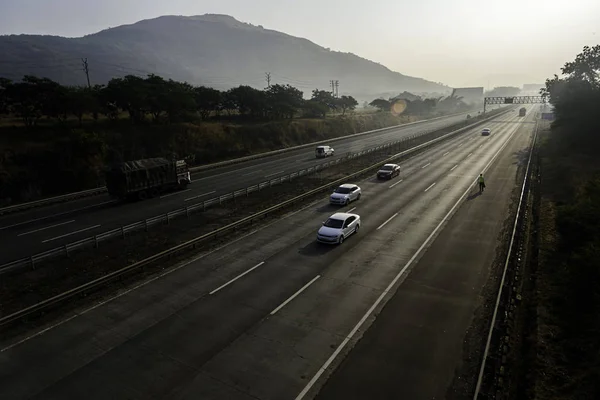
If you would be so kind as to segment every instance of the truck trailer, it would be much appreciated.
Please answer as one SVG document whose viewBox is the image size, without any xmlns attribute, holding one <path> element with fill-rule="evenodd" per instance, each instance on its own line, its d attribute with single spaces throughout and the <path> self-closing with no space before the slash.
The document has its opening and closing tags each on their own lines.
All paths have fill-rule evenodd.
<svg viewBox="0 0 600 400">
<path fill-rule="evenodd" d="M 191 182 L 191 177 L 187 163 L 183 160 L 171 161 L 164 158 L 152 158 L 125 162 L 116 164 L 107 169 L 105 174 L 107 191 L 111 197 L 123 200 L 128 200 L 135 199 L 144 200 L 150 197 L 154 197 L 164 192 L 182 189 L 185 189 Z"/>
<path fill-rule="evenodd" d="M 523 117 L 524 116 L 526 115 L 526 109 L 527 108 L 523 107 L 521 108 L 520 108 L 519 112 L 519 116 Z"/>
</svg>

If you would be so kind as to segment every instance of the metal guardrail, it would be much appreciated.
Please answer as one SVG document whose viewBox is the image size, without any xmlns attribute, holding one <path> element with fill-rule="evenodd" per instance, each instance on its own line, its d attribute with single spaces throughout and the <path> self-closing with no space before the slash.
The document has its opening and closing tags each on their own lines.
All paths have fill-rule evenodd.
<svg viewBox="0 0 600 400">
<path fill-rule="evenodd" d="M 511 324 L 512 314 L 519 298 L 519 292 L 516 288 L 519 280 L 518 271 L 526 262 L 526 250 L 524 244 L 529 216 L 528 212 L 527 203 L 532 183 L 535 179 L 532 175 L 532 162 L 538 137 L 539 119 L 536 124 L 527 163 L 526 169 L 513 224 L 511 235 L 492 316 L 489 326 L 484 350 L 473 396 L 473 400 L 493 398 L 498 388 L 492 378 L 497 378 L 502 375 L 501 370 L 505 368 L 503 357 L 505 353 L 503 349 L 508 343 L 503 341 L 506 337 L 508 328 Z"/>
<path fill-rule="evenodd" d="M 261 211 L 235 222 L 151 256 L 72 289 L 42 301 L 19 311 L 0 318 L 0 327 L 27 316 L 41 311 L 61 302 L 107 283 L 128 273 L 134 271 L 161 259 L 173 256 L 191 247 L 195 247 L 200 243 L 209 240 L 213 240 L 222 234 L 248 224 L 252 224 L 254 220 L 261 218 L 292 205 L 341 183 L 362 175 L 380 167 L 382 163 L 386 163 L 422 149 L 482 124 L 491 119 L 510 111 L 506 109 L 502 109 L 493 115 L 487 114 L 489 117 L 416 146 L 393 155 L 384 160 L 378 162 L 359 171 L 295 197 Z"/>
<path fill-rule="evenodd" d="M 254 192 L 304 176 L 318 172 L 331 166 L 339 164 L 349 160 L 379 151 L 391 149 L 402 144 L 409 144 L 416 139 L 448 128 L 448 127 L 415 135 L 355 153 L 349 153 L 343 157 L 266 181 L 188 206 L 153 217 L 98 234 L 72 243 L 5 264 L 0 267 L 0 275 L 9 272 L 29 267 L 35 268 L 36 264 L 44 260 L 64 256 L 69 256 L 70 252 L 87 247 L 97 248 L 99 243 L 115 237 L 124 237 L 129 233 L 143 230 L 147 231 L 149 227 L 159 224 L 168 223 L 174 218 L 182 216 L 188 217 L 193 213 L 203 211 L 210 207 L 239 197 L 246 196 Z M 497 113 L 476 121 L 472 120 L 465 126 L 422 144 L 417 145 L 376 164 L 380 166 L 382 162 L 394 159 L 434 144 L 443 139 L 473 128 L 509 110 L 500 109 Z M 335 184 L 352 178 L 361 174 L 363 170 L 314 190 L 321 190 L 325 187 L 329 188 Z M 317 192 L 313 190 L 294 199 L 304 198 Z"/>
<path fill-rule="evenodd" d="M 457 115 L 465 114 L 464 112 L 437 117 L 430 119 L 417 121 L 358 133 L 301 145 L 289 147 L 282 149 L 271 151 L 224 161 L 190 168 L 190 172 L 194 173 L 204 171 L 235 164 L 285 153 L 317 145 L 324 142 L 330 143 L 347 139 L 400 128 L 416 124 L 421 124 L 445 118 L 450 118 Z M 30 202 L 17 204 L 10 206 L 0 208 L 0 216 L 11 213 L 48 205 L 74 200 L 79 198 L 97 195 L 107 192 L 106 186 L 102 186 L 97 188 L 53 197 Z"/>
</svg>

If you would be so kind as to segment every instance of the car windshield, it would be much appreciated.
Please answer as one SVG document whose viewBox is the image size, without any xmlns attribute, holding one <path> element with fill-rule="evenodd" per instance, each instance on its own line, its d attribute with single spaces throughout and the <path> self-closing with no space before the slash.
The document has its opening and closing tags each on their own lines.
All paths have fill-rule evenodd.
<svg viewBox="0 0 600 400">
<path fill-rule="evenodd" d="M 343 194 L 347 194 L 351 192 L 350 188 L 344 187 L 337 187 L 339 188 L 335 189 L 335 193 Z"/>
<path fill-rule="evenodd" d="M 341 228 L 343 225 L 344 221 L 342 220 L 330 218 L 325 222 L 324 226 L 326 227 L 335 228 Z"/>
<path fill-rule="evenodd" d="M 393 166 L 384 166 L 380 169 L 384 171 L 389 171 L 393 170 Z"/>
</svg>

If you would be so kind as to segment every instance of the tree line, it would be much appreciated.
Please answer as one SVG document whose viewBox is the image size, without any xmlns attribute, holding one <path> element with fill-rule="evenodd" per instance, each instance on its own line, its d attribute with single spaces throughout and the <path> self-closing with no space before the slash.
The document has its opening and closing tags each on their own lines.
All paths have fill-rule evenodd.
<svg viewBox="0 0 600 400">
<path fill-rule="evenodd" d="M 394 111 L 396 103 L 401 105 L 396 112 L 401 112 L 405 114 L 419 116 L 427 116 L 435 113 L 444 114 L 468 111 L 471 107 L 462 100 L 462 97 L 452 96 L 447 97 L 431 98 L 423 99 L 419 98 L 411 100 L 403 99 L 397 99 L 391 98 L 386 100 L 381 98 L 374 100 L 368 105 L 382 111 Z"/>
<path fill-rule="evenodd" d="M 323 117 L 332 112 L 339 112 L 343 114 L 354 109 L 359 103 L 351 96 L 334 97 L 331 92 L 316 89 L 312 91 L 312 97 L 308 100 L 304 100 L 302 91 L 290 85 L 274 84 L 263 90 L 243 85 L 225 91 L 203 86 L 194 86 L 188 83 L 165 79 L 156 75 L 149 75 L 144 78 L 132 75 L 121 78 L 114 78 L 105 85 L 97 85 L 90 87 L 64 86 L 47 78 L 24 76 L 21 81 L 15 82 L 0 77 L 0 113 L 17 115 L 26 126 L 34 126 L 42 117 L 63 121 L 70 116 L 76 117 L 80 123 L 85 115 L 92 115 L 95 120 L 101 115 L 109 119 L 117 119 L 122 112 L 126 113 L 131 121 L 138 123 L 149 118 L 154 121 L 175 122 L 198 116 L 202 119 L 214 118 L 235 115 L 245 118 L 268 120 L 290 119 L 297 116 L 310 117 Z"/>
</svg>

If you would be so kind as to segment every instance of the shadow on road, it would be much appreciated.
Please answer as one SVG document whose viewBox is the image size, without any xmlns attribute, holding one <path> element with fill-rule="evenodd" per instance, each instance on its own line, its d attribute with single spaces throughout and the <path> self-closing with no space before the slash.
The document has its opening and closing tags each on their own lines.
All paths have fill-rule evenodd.
<svg viewBox="0 0 600 400">
<path fill-rule="evenodd" d="M 310 256 L 321 256 L 327 253 L 336 248 L 337 245 L 322 244 L 315 241 L 311 243 L 300 249 L 299 249 L 298 253 L 303 255 Z"/>
<path fill-rule="evenodd" d="M 474 199 L 482 195 L 482 192 L 481 194 L 477 188 L 477 191 L 471 194 L 467 197 L 467 201 L 469 201 Z"/>
</svg>

